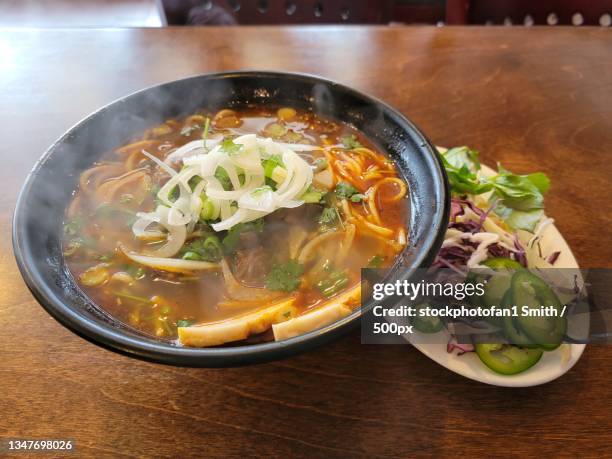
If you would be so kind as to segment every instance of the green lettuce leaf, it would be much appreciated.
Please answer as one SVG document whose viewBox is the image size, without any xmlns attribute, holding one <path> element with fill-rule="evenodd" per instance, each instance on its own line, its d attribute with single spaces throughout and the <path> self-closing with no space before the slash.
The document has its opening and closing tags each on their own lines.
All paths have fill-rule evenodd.
<svg viewBox="0 0 612 459">
<path fill-rule="evenodd" d="M 533 232 L 538 222 L 544 214 L 544 195 L 550 187 L 550 179 L 543 173 L 539 172 L 526 175 L 517 175 L 498 165 L 498 174 L 492 177 L 478 177 L 477 173 L 480 168 L 480 164 L 477 151 L 464 147 L 457 147 L 442 153 L 441 157 L 447 173 L 452 193 L 458 195 L 477 195 L 491 191 L 489 201 L 492 206 L 495 202 L 494 212 L 512 228 Z"/>
</svg>

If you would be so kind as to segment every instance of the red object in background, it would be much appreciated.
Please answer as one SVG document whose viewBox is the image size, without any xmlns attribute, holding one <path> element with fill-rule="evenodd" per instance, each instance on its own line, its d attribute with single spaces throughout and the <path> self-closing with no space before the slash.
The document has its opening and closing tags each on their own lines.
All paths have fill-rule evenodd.
<svg viewBox="0 0 612 459">
<path fill-rule="evenodd" d="M 599 25 L 601 16 L 608 14 L 612 16 L 612 0 L 464 0 L 447 0 L 447 24 L 501 24 L 509 20 L 514 24 L 523 24 L 528 15 L 534 25 L 546 25 L 551 17 L 552 25 L 571 25 L 575 14 L 581 14 L 581 21 L 579 25 Z"/>
<path fill-rule="evenodd" d="M 326 0 L 207 0 L 163 0 L 164 9 L 169 24 L 178 24 L 195 23 L 190 20 L 190 11 L 197 10 L 197 15 L 200 19 L 194 24 L 214 24 L 213 16 L 219 16 L 222 10 L 232 15 L 237 23 L 243 25 L 288 24 L 340 24 L 344 23 L 381 24 L 388 24 L 391 20 L 391 13 L 394 0 L 354 0 L 348 1 Z"/>
<path fill-rule="evenodd" d="M 470 24 L 552 24 L 570 25 L 575 15 L 580 14 L 578 25 L 598 25 L 605 14 L 610 22 L 612 11 L 612 0 L 385 0 L 162 0 L 169 24 L 215 25 L 224 24 L 242 24 L 247 25 L 270 24 L 386 24 L 393 22 L 409 24 L 421 23 L 430 24 L 442 22 L 449 25 Z"/>
</svg>

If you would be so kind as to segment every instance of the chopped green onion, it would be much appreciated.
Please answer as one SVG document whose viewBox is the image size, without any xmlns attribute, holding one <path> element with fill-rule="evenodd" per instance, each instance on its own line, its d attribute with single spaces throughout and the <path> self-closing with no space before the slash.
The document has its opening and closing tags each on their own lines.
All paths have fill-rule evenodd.
<svg viewBox="0 0 612 459">
<path fill-rule="evenodd" d="M 220 167 L 217 167 L 217 168 L 214 175 L 220 182 L 222 186 L 225 191 L 228 191 L 232 189 L 232 183 L 227 172 L 224 168 Z"/>
<path fill-rule="evenodd" d="M 195 323 L 193 320 L 181 319 L 177 321 L 177 327 L 188 327 Z"/>
<path fill-rule="evenodd" d="M 258 187 L 251 191 L 251 195 L 254 197 L 256 197 L 267 191 L 272 191 L 272 188 L 268 185 L 263 185 L 265 186 Z"/>
<path fill-rule="evenodd" d="M 180 252 L 182 254 L 182 258 L 186 260 L 215 262 L 220 260 L 222 256 L 222 249 L 223 247 L 219 239 L 216 235 L 209 235 L 208 237 L 196 239 L 184 245 Z"/>
<path fill-rule="evenodd" d="M 345 148 L 350 149 L 363 148 L 363 146 L 358 140 L 355 134 L 345 136 L 340 139 L 342 143 Z"/>
<path fill-rule="evenodd" d="M 311 184 L 306 191 L 300 198 L 302 200 L 306 203 L 318 203 L 322 200 L 326 193 L 326 192 L 314 188 Z"/>
<path fill-rule="evenodd" d="M 82 225 L 82 221 L 80 217 L 75 217 L 66 222 L 64 226 L 64 232 L 69 235 L 72 236 L 76 235 L 80 230 Z"/>
<path fill-rule="evenodd" d="M 202 261 L 202 257 L 196 252 L 190 251 L 188 251 L 181 257 L 186 260 L 198 261 Z"/>
<path fill-rule="evenodd" d="M 379 255 L 375 255 L 369 260 L 367 268 L 380 268 L 385 260 L 385 258 Z"/>
<path fill-rule="evenodd" d="M 264 132 L 268 136 L 276 138 L 281 137 L 285 134 L 286 134 L 288 129 L 284 125 L 277 123 L 272 123 L 265 127 Z"/>
<path fill-rule="evenodd" d="M 319 172 L 328 168 L 328 162 L 326 158 L 321 157 L 316 159 L 313 164 L 314 164 L 315 168 L 315 172 Z"/>
<path fill-rule="evenodd" d="M 202 202 L 202 206 L 200 212 L 200 219 L 204 221 L 211 220 L 215 219 L 215 207 L 211 199 L 207 197 L 205 193 L 202 193 L 201 198 Z"/>
<path fill-rule="evenodd" d="M 64 251 L 63 252 L 64 256 L 69 257 L 73 255 L 83 246 L 84 242 L 82 238 L 73 238 L 67 245 Z"/>
<path fill-rule="evenodd" d="M 119 200 L 120 202 L 121 203 L 125 203 L 123 204 L 129 203 L 133 201 L 134 197 L 132 194 L 126 193 L 127 194 L 122 194 Z"/>
<path fill-rule="evenodd" d="M 161 324 L 165 334 L 166 335 L 168 336 L 173 334 L 173 331 L 171 326 L 167 317 L 165 318 L 160 318 L 162 317 L 158 318 L 158 319 Z"/>
<path fill-rule="evenodd" d="M 317 287 L 321 292 L 324 296 L 328 298 L 336 294 L 345 288 L 348 284 L 348 276 L 346 271 L 332 271 L 329 276 L 322 280 L 317 283 Z"/>
<path fill-rule="evenodd" d="M 274 182 L 279 183 L 283 182 L 286 178 L 287 176 L 287 172 L 285 168 L 280 166 L 276 166 L 278 167 L 275 167 L 273 171 L 272 170 L 271 178 Z"/>
<path fill-rule="evenodd" d="M 146 273 L 145 269 L 143 267 L 135 265 L 128 265 L 125 269 L 126 272 L 133 278 L 137 280 L 139 280 L 145 277 Z"/>
<path fill-rule="evenodd" d="M 262 165 L 264 169 L 264 173 L 267 178 L 272 178 L 275 182 L 279 183 L 283 181 L 287 175 L 284 166 L 281 155 L 273 155 L 262 161 Z"/>
<path fill-rule="evenodd" d="M 146 298 L 128 294 L 122 292 L 116 291 L 111 293 L 120 298 L 151 305 L 154 304 L 151 300 Z"/>
<path fill-rule="evenodd" d="M 205 121 L 204 129 L 203 131 L 202 138 L 204 146 L 205 150 L 206 148 L 206 141 L 209 133 L 210 123 L 210 119 L 208 116 Z"/>
</svg>

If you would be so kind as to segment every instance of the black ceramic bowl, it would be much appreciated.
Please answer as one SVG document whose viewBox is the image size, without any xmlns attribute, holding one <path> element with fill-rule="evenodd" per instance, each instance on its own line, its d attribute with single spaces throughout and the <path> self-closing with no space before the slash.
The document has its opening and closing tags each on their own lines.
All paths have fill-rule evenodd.
<svg viewBox="0 0 612 459">
<path fill-rule="evenodd" d="M 285 357 L 331 340 L 358 322 L 361 311 L 357 310 L 349 316 L 323 328 L 285 341 L 227 347 L 198 349 L 181 347 L 149 337 L 115 320 L 100 309 L 81 291 L 64 263 L 61 247 L 62 222 L 65 209 L 77 185 L 80 172 L 89 167 L 105 152 L 124 144 L 143 130 L 167 119 L 190 114 L 201 108 L 213 110 L 225 107 L 238 107 L 250 104 L 299 107 L 352 124 L 367 135 L 394 159 L 409 188 L 411 211 L 409 216 L 410 244 L 392 269 L 393 278 L 408 278 L 415 268 L 429 266 L 440 247 L 448 221 L 449 195 L 445 173 L 432 145 L 416 127 L 399 113 L 384 103 L 335 82 L 308 75 L 265 72 L 233 72 L 196 76 L 145 89 L 116 101 L 85 118 L 54 143 L 37 163 L 27 178 L 19 197 L 13 221 L 13 243 L 18 266 L 28 286 L 41 305 L 58 321 L 84 338 L 108 348 L 137 357 L 170 364 L 193 366 L 231 366 L 272 360 Z"/>
</svg>

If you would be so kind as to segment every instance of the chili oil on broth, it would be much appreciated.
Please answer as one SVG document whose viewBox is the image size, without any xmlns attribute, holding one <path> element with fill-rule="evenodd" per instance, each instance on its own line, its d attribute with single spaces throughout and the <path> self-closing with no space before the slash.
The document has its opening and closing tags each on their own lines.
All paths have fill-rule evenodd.
<svg viewBox="0 0 612 459">
<path fill-rule="evenodd" d="M 177 327 L 224 321 L 291 296 L 299 315 L 327 303 L 339 294 L 359 284 L 361 267 L 389 267 L 407 243 L 406 215 L 409 210 L 405 183 L 399 176 L 394 164 L 357 130 L 346 124 L 287 107 L 276 110 L 256 108 L 235 111 L 226 109 L 214 114 L 202 112 L 182 119 L 171 119 L 146 131 L 142 137 L 103 156 L 101 160 L 81 175 L 78 189 L 66 213 L 63 247 L 68 266 L 78 283 L 96 304 L 119 320 L 144 333 L 163 339 L 177 339 Z M 269 293 L 265 300 L 249 301 L 229 297 L 223 275 L 219 270 L 203 272 L 171 272 L 145 267 L 134 262 L 118 248 L 119 244 L 132 251 L 141 253 L 160 244 L 159 240 L 136 239 L 131 227 L 138 212 L 150 212 L 156 207 L 156 193 L 169 177 L 144 151 L 163 161 L 179 147 L 202 138 L 208 116 L 211 120 L 207 138 L 229 138 L 252 133 L 284 143 L 311 144 L 322 149 L 298 153 L 314 168 L 313 188 L 327 193 L 320 203 L 309 203 L 293 209 L 280 209 L 252 224 L 226 245 L 227 231 L 215 234 L 207 225 L 198 225 L 174 259 L 189 256 L 185 247 L 216 234 L 220 241 L 219 256 L 226 260 L 234 277 L 243 287 Z M 268 281 L 274 267 L 299 265 L 298 287 L 290 292 L 270 290 Z M 273 339 L 268 330 L 248 339 L 252 341 Z M 180 161 L 171 166 L 178 171 L 181 166 Z"/>
</svg>

